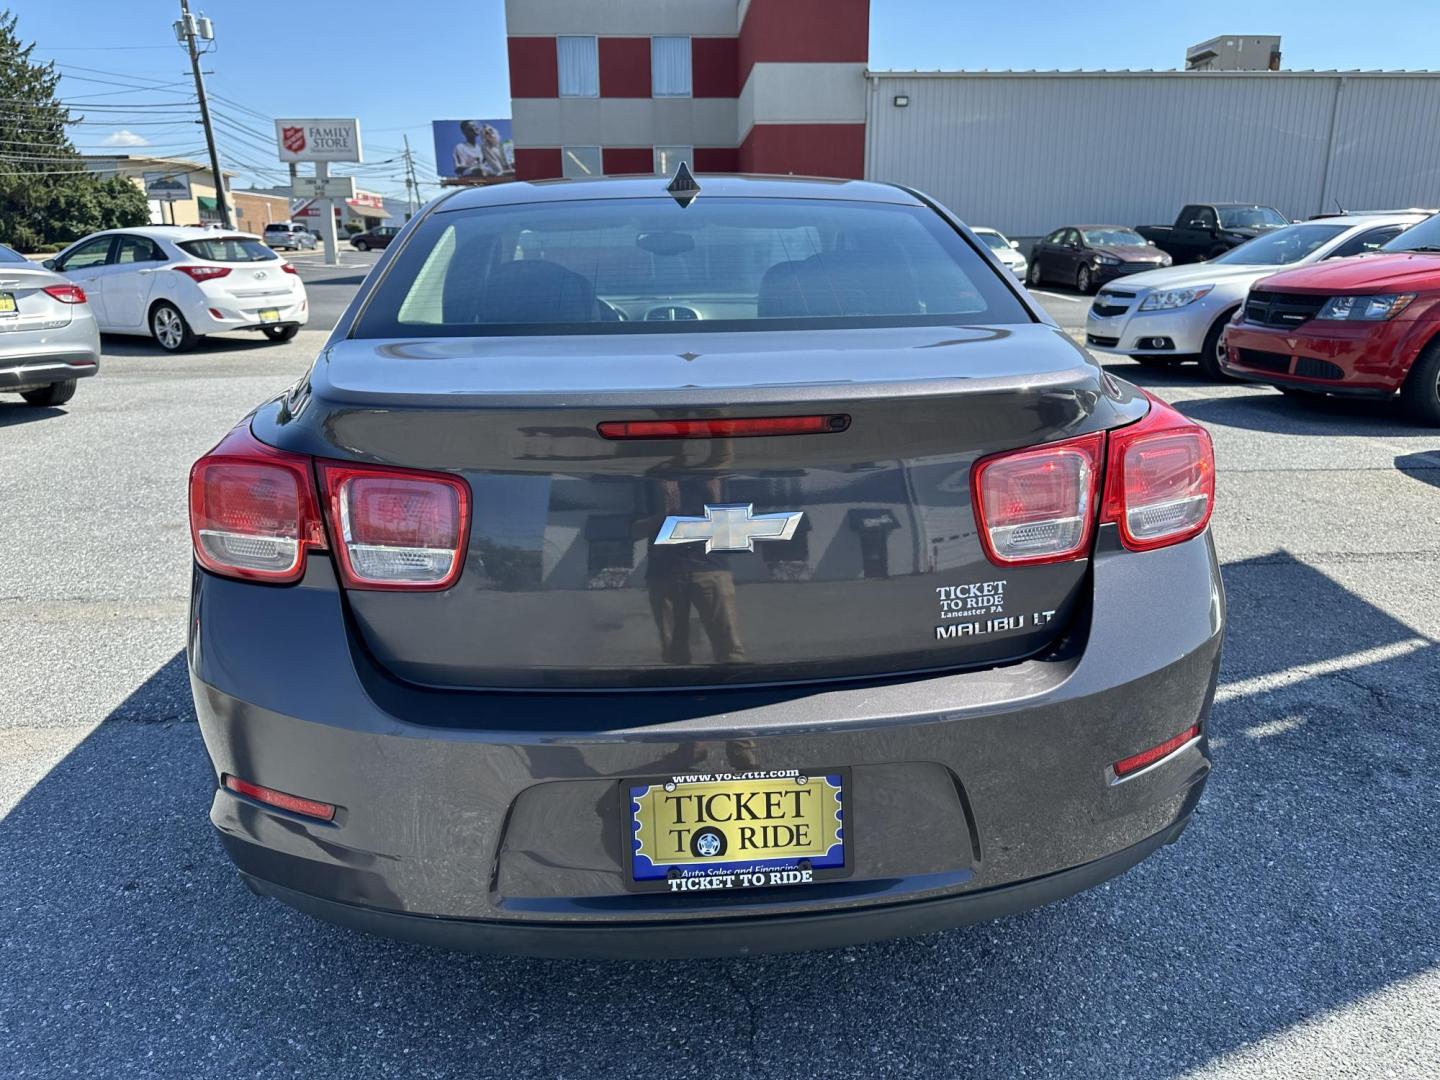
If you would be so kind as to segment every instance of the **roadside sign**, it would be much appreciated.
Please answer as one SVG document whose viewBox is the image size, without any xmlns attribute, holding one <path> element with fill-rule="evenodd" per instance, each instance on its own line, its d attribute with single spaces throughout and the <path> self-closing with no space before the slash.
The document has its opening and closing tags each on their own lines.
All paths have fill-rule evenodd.
<svg viewBox="0 0 1440 1080">
<path fill-rule="evenodd" d="M 191 191 L 188 173 L 147 172 L 143 174 L 145 194 L 148 199 L 163 201 L 182 201 L 191 199 Z"/>
<path fill-rule="evenodd" d="M 276 119 L 275 124 L 278 157 L 281 162 L 362 162 L 361 141 L 358 118 L 341 119 Z"/>
<path fill-rule="evenodd" d="M 322 178 L 311 176 L 295 176 L 292 186 L 293 197 L 318 199 L 335 198 L 352 199 L 356 197 L 355 177 L 346 176 L 333 176 Z"/>
</svg>

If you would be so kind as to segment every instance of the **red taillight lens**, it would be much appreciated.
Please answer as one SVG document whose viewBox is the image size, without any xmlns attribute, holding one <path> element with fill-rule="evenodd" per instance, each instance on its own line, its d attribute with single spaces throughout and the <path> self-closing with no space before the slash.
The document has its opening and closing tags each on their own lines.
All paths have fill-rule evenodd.
<svg viewBox="0 0 1440 1080">
<path fill-rule="evenodd" d="M 990 560 L 999 565 L 1018 565 L 1067 561 L 1087 555 L 1093 530 L 1095 500 L 1104 436 L 1098 433 L 1067 441 L 982 459 L 974 466 L 972 489 L 982 544 Z"/>
<path fill-rule="evenodd" d="M 326 821 L 333 820 L 337 808 L 330 804 L 285 793 L 226 774 L 223 778 L 223 785 L 226 789 L 268 805 L 294 813 Z"/>
<path fill-rule="evenodd" d="M 1180 542 L 1203 532 L 1213 511 L 1215 488 L 1215 465 L 1213 447 L 1208 432 L 1160 400 L 1151 397 L 1151 409 L 1140 422 L 1110 433 L 1105 494 L 1101 520 L 1117 524 L 1123 545 L 1131 550 L 1144 551 Z"/>
<path fill-rule="evenodd" d="M 1200 732 L 1199 725 L 1193 725 L 1184 731 L 1160 744 L 1114 763 L 1112 767 L 1116 777 L 1122 777 L 1137 772 L 1175 752 L 1197 737 Z"/>
<path fill-rule="evenodd" d="M 343 580 L 347 587 L 363 589 L 440 590 L 451 587 L 460 575 L 468 530 L 471 492 L 461 479 L 449 475 L 321 462 L 319 466 Z"/>
<path fill-rule="evenodd" d="M 286 273 L 298 275 L 298 271 L 292 264 L 286 263 L 282 263 L 282 270 Z"/>
<path fill-rule="evenodd" d="M 72 304 L 82 304 L 87 303 L 87 295 L 81 287 L 74 285 L 56 285 L 54 286 L 44 287 L 42 291 L 53 298 L 63 303 Z"/>
<path fill-rule="evenodd" d="M 201 282 L 226 276 L 231 272 L 231 268 L 220 266 L 196 265 L 179 265 L 172 268 L 189 277 L 196 282 Z"/>
<path fill-rule="evenodd" d="M 621 421 L 603 422 L 598 425 L 599 434 L 609 440 L 646 439 L 730 438 L 841 432 L 848 428 L 851 418 L 845 414 L 826 415 L 654 421 Z"/>
<path fill-rule="evenodd" d="M 303 577 L 307 550 L 325 548 L 324 531 L 316 502 L 308 457 L 283 452 L 262 444 L 251 435 L 247 424 L 237 428 L 192 467 L 190 478 L 190 524 L 195 555 L 202 566 L 220 575 L 270 582 L 293 582 Z"/>
</svg>

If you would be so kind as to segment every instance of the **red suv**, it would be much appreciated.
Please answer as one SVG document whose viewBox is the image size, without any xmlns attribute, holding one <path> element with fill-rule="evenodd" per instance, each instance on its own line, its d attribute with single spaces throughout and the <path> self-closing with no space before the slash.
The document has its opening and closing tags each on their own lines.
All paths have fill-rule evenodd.
<svg viewBox="0 0 1440 1080">
<path fill-rule="evenodd" d="M 1389 397 L 1398 391 L 1409 414 L 1420 422 L 1440 427 L 1440 215 L 1435 215 L 1395 238 L 1377 253 L 1332 261 L 1274 275 L 1256 282 L 1226 334 L 1227 358 L 1221 365 L 1227 373 L 1245 380 L 1271 384 L 1291 394 L 1326 393 Z"/>
</svg>

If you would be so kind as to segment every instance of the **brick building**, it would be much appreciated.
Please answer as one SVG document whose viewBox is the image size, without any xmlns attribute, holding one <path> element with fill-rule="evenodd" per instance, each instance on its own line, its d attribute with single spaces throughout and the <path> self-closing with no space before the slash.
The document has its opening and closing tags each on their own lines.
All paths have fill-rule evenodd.
<svg viewBox="0 0 1440 1080">
<path fill-rule="evenodd" d="M 681 159 L 698 171 L 777 173 L 861 177 L 864 172 L 868 43 L 868 0 L 521 0 L 505 0 L 517 179 L 632 173 L 671 173 Z"/>
</svg>

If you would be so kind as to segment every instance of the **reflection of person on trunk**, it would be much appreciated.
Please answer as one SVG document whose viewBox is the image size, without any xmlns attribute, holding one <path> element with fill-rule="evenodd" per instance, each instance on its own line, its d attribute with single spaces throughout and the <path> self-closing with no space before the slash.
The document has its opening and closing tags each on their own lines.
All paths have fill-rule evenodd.
<svg viewBox="0 0 1440 1080">
<path fill-rule="evenodd" d="M 740 640 L 733 577 L 721 554 L 707 554 L 703 542 L 668 546 L 650 545 L 646 574 L 651 607 L 659 635 L 664 663 L 687 665 L 693 663 L 690 638 L 692 609 L 707 635 L 715 663 L 741 663 L 747 658 Z M 658 514 L 639 524 L 647 537 L 652 539 L 664 518 L 673 514 L 699 515 L 706 503 L 721 502 L 718 480 L 661 480 L 658 486 L 661 504 Z"/>
</svg>

